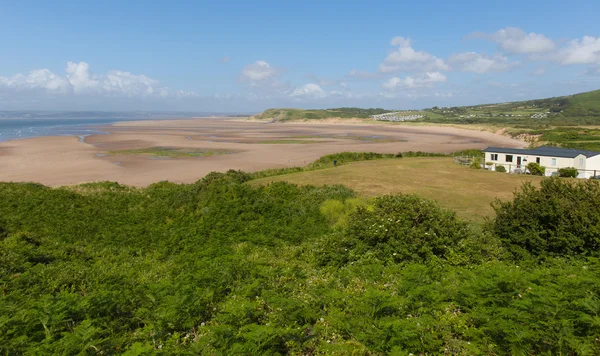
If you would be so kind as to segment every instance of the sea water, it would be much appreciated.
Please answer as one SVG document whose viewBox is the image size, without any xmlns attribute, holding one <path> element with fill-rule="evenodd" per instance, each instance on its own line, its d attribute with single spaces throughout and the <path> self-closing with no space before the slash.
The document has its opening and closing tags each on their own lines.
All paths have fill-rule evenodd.
<svg viewBox="0 0 600 356">
<path fill-rule="evenodd" d="M 100 127 L 117 122 L 126 121 L 186 118 L 214 115 L 217 113 L 146 112 L 64 112 L 42 111 L 0 111 L 0 141 L 4 141 L 42 136 L 62 136 L 66 135 L 83 137 L 94 134 L 104 134 Z"/>
</svg>

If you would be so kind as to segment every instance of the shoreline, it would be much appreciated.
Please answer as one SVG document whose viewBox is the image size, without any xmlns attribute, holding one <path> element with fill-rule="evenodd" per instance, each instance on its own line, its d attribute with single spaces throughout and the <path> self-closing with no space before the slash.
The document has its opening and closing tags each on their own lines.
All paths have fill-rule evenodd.
<svg viewBox="0 0 600 356">
<path fill-rule="evenodd" d="M 527 143 L 486 131 L 470 130 L 452 127 L 387 124 L 294 122 L 273 124 L 221 117 L 122 121 L 109 125 L 94 125 L 94 128 L 109 134 L 92 134 L 81 139 L 77 136 L 45 136 L 0 142 L 0 181 L 31 181 L 50 186 L 60 186 L 107 180 L 138 187 L 165 180 L 177 183 L 192 183 L 213 171 L 241 170 L 249 172 L 272 168 L 303 166 L 324 155 L 343 151 L 393 153 L 409 151 L 421 151 L 447 153 L 469 148 L 483 148 L 489 146 L 525 147 Z M 162 148 L 166 156 L 153 157 L 152 152 Z"/>
</svg>

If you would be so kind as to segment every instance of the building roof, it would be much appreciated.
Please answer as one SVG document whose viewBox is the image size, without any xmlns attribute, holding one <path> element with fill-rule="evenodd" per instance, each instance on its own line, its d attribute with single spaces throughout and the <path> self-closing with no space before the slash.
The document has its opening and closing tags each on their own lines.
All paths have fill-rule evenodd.
<svg viewBox="0 0 600 356">
<path fill-rule="evenodd" d="M 563 148 L 546 146 L 543 146 L 532 149 L 519 149 L 511 148 L 489 147 L 483 150 L 485 152 L 497 153 L 514 154 L 526 155 L 539 156 L 558 157 L 567 158 L 574 158 L 580 155 L 583 155 L 588 158 L 593 156 L 600 155 L 600 152 L 581 150 Z"/>
</svg>

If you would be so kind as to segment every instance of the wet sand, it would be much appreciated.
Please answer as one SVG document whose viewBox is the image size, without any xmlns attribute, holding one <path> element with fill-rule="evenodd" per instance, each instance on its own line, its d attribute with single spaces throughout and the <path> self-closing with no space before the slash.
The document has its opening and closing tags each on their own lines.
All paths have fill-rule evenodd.
<svg viewBox="0 0 600 356">
<path fill-rule="evenodd" d="M 50 186 L 59 186 L 98 181 L 116 181 L 126 185 L 143 186 L 165 180 L 180 183 L 195 182 L 211 171 L 223 172 L 232 169 L 250 172 L 270 168 L 301 166 L 309 163 L 326 154 L 347 151 L 369 151 L 385 153 L 420 151 L 448 153 L 467 148 L 484 148 L 488 146 L 523 147 L 523 142 L 488 132 L 465 130 L 448 127 L 330 123 L 278 123 L 270 124 L 261 122 L 207 118 L 198 119 L 122 122 L 101 129 L 109 135 L 95 135 L 87 137 L 81 143 L 79 137 L 41 137 L 0 143 L 0 181 L 37 182 Z M 118 154 L 113 151 L 151 148 L 160 147 L 226 153 L 200 157 L 155 157 L 137 154 Z"/>
</svg>

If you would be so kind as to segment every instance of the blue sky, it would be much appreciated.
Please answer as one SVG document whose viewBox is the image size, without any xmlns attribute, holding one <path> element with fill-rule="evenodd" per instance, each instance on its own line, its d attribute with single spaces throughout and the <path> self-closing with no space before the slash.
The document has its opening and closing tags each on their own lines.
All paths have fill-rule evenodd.
<svg viewBox="0 0 600 356">
<path fill-rule="evenodd" d="M 395 1 L 352 2 L 336 1 L 155 1 L 82 1 L 0 1 L 0 109 L 121 110 L 182 110 L 244 112 L 258 111 L 270 107 L 292 107 L 317 108 L 339 106 L 406 108 L 474 104 L 570 94 L 600 88 L 600 27 L 597 23 L 600 1 L 507 1 L 492 3 L 477 1 L 424 1 L 412 3 Z"/>
</svg>

